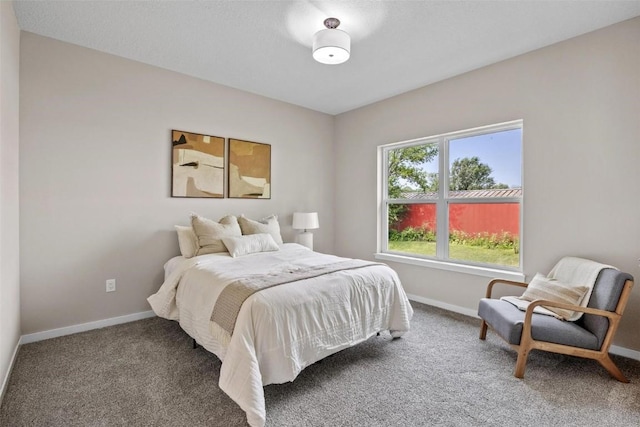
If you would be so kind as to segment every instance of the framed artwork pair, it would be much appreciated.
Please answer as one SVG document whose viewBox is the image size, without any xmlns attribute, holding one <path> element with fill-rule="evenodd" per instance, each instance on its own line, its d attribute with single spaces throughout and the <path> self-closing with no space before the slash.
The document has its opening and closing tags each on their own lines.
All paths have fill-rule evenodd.
<svg viewBox="0 0 640 427">
<path fill-rule="evenodd" d="M 228 138 L 228 151 L 225 138 L 176 130 L 172 130 L 172 197 L 225 198 L 225 183 L 227 190 L 227 197 L 232 198 L 271 199 L 271 146 L 267 144 Z"/>
</svg>

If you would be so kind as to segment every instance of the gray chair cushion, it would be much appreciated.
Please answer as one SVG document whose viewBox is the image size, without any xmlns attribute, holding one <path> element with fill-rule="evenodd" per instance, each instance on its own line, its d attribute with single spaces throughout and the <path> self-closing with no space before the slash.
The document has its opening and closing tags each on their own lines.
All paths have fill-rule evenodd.
<svg viewBox="0 0 640 427">
<path fill-rule="evenodd" d="M 599 350 L 600 344 L 596 336 L 577 322 L 567 322 L 554 317 L 540 314 L 532 314 L 532 337 L 536 340 L 595 350 Z M 524 321 L 525 313 L 510 303 L 497 299 L 482 298 L 479 304 L 478 315 L 490 325 L 493 330 L 510 344 L 519 345 Z"/>
<path fill-rule="evenodd" d="M 633 280 L 632 276 L 626 273 L 613 269 L 603 269 L 600 273 L 597 279 L 587 307 L 610 311 L 615 311 L 623 288 L 626 280 Z M 609 325 L 608 319 L 604 317 L 590 314 L 584 314 L 576 323 L 593 333 L 598 338 L 598 349 L 602 345 Z"/>
</svg>

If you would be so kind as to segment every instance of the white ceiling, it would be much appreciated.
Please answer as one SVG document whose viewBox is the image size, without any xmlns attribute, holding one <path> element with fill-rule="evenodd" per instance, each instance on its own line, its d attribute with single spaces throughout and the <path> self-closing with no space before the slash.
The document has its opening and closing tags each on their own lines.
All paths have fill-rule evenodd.
<svg viewBox="0 0 640 427">
<path fill-rule="evenodd" d="M 330 114 L 338 114 L 572 37 L 640 15 L 640 1 L 595 0 L 447 1 L 263 1 L 35 1 L 13 0 L 20 29 L 106 52 Z M 325 65 L 315 62 L 311 55 L 312 35 L 323 27 L 323 19 L 333 16 L 341 20 L 340 28 L 352 36 L 352 54 L 349 61 L 340 65 Z"/>
</svg>

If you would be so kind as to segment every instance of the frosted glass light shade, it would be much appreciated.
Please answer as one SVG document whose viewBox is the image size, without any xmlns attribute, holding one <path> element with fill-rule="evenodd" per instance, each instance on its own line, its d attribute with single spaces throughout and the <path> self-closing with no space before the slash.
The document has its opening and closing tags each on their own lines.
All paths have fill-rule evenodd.
<svg viewBox="0 0 640 427">
<path fill-rule="evenodd" d="M 336 29 L 326 29 L 317 32 L 313 38 L 313 58 L 317 61 L 324 64 L 340 64 L 347 61 L 350 56 L 350 35 L 343 31 Z"/>
<path fill-rule="evenodd" d="M 317 212 L 307 213 L 301 213 L 297 212 L 293 214 L 293 219 L 292 228 L 295 229 L 304 230 L 315 229 L 319 228 L 318 216 Z"/>
</svg>

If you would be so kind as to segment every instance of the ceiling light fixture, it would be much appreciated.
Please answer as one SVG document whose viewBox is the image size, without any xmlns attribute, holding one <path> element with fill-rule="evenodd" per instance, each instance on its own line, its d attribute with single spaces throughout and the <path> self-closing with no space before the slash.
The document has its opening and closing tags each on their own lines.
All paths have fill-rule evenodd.
<svg viewBox="0 0 640 427">
<path fill-rule="evenodd" d="M 317 61 L 324 64 L 340 64 L 346 62 L 350 56 L 350 36 L 345 32 L 336 28 L 340 25 L 340 21 L 336 18 L 327 18 L 324 22 L 326 29 L 317 32 L 313 38 L 313 58 Z"/>
</svg>

